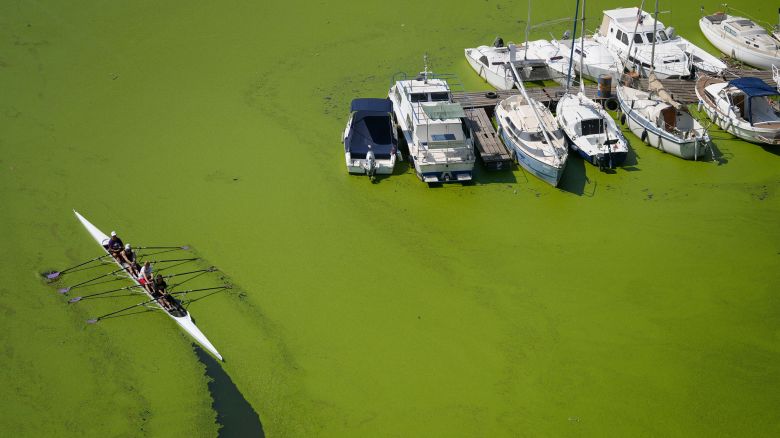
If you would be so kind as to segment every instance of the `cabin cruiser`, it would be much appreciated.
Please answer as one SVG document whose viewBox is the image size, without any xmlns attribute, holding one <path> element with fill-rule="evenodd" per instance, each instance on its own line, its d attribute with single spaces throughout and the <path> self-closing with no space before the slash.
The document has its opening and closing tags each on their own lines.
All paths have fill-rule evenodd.
<svg viewBox="0 0 780 438">
<path fill-rule="evenodd" d="M 746 18 L 729 15 L 719 12 L 712 15 L 702 17 L 699 21 L 699 26 L 707 39 L 722 52 L 742 62 L 758 68 L 768 70 L 774 65 L 780 66 L 780 42 L 767 32 L 765 28 Z"/>
<path fill-rule="evenodd" d="M 710 139 L 706 131 L 681 103 L 676 102 L 664 88 L 652 72 L 648 80 L 649 86 L 649 91 L 643 91 L 638 88 L 636 77 L 627 75 L 626 83 L 620 83 L 616 86 L 620 109 L 622 113 L 621 120 L 623 124 L 627 123 L 630 130 L 645 143 L 652 147 L 682 158 L 696 160 L 704 155 L 709 144 Z"/>
<path fill-rule="evenodd" d="M 636 69 L 646 78 L 649 74 L 653 63 L 654 71 L 658 79 L 691 77 L 695 69 L 710 74 L 720 74 L 727 66 L 721 60 L 678 35 L 673 27 L 666 27 L 659 20 L 654 28 L 654 18 L 647 12 L 635 8 L 621 8 L 605 11 L 601 27 L 595 35 L 594 39 L 610 48 L 621 60 L 628 70 Z M 653 41 L 655 44 L 655 63 L 651 61 Z"/>
<path fill-rule="evenodd" d="M 389 98 L 392 102 L 395 117 L 409 147 L 409 157 L 419 178 L 426 183 L 465 182 L 472 180 L 475 157 L 472 134 L 465 121 L 466 114 L 460 104 L 452 102 L 451 91 L 447 81 L 427 71 L 427 67 L 416 79 L 397 80 L 389 90 Z"/>
<path fill-rule="evenodd" d="M 351 113 L 342 138 L 345 152 L 345 159 L 348 172 L 353 173 L 365 174 L 372 178 L 376 174 L 392 174 L 396 161 L 397 149 L 397 137 L 392 118 L 393 108 L 392 103 L 389 99 L 361 98 L 351 101 Z"/>
<path fill-rule="evenodd" d="M 514 64 L 523 79 L 533 81 L 550 79 L 545 60 L 535 58 L 530 54 L 525 45 L 518 48 L 515 44 L 511 43 L 505 47 L 503 41 L 499 36 L 492 46 L 481 46 L 474 48 L 468 48 L 464 51 L 466 59 L 474 70 L 493 87 L 499 90 L 511 90 L 514 86 L 514 79 L 508 63 Z"/>
<path fill-rule="evenodd" d="M 726 131 L 746 141 L 772 145 L 780 145 L 780 92 L 776 89 L 758 78 L 750 77 L 745 77 L 726 82 L 719 78 L 706 76 L 702 76 L 697 80 L 696 93 L 703 108 L 711 120 Z"/>
</svg>

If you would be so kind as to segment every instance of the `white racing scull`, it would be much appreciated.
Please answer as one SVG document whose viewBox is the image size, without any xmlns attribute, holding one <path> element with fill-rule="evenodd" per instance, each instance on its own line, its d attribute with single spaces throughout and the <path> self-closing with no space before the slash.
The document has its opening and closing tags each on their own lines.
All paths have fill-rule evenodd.
<svg viewBox="0 0 780 438">
<path fill-rule="evenodd" d="M 213 345 L 193 322 L 189 313 L 184 309 L 182 316 L 177 316 L 166 310 L 161 308 L 154 298 L 140 283 L 134 276 L 128 274 L 128 277 L 141 287 L 149 298 L 153 300 L 152 303 L 169 315 L 181 328 L 191 336 L 204 348 L 220 360 L 223 361 L 222 357 Z M 75 215 L 90 234 L 108 255 L 107 249 L 103 245 L 108 242 L 109 237 L 101 231 L 81 215 L 74 210 Z M 124 266 L 111 257 L 123 270 Z"/>
</svg>

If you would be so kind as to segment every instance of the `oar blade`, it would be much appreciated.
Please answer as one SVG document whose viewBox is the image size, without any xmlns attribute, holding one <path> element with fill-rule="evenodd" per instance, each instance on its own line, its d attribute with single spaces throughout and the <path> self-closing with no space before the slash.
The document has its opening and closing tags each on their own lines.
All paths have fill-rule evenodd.
<svg viewBox="0 0 780 438">
<path fill-rule="evenodd" d="M 55 271 L 45 274 L 45 277 L 50 280 L 53 280 L 58 278 L 61 274 L 61 272 Z"/>
<path fill-rule="evenodd" d="M 69 287 L 63 287 L 65 288 L 60 288 L 58 289 L 58 293 L 63 294 L 65 294 L 69 292 L 71 288 Z"/>
<path fill-rule="evenodd" d="M 182 250 L 186 250 L 185 251 L 190 249 L 190 246 L 189 245 L 185 245 L 180 247 Z"/>
<path fill-rule="evenodd" d="M 89 319 L 85 321 L 89 324 L 95 324 L 101 319 L 97 318 L 92 318 L 94 319 Z"/>
<path fill-rule="evenodd" d="M 75 297 L 68 300 L 68 303 L 75 303 L 81 301 L 83 297 L 79 296 L 80 297 Z"/>
</svg>

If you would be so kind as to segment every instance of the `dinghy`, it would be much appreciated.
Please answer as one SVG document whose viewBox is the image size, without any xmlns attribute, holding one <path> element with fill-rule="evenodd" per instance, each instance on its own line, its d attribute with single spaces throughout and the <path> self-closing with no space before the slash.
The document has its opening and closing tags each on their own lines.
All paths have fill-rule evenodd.
<svg viewBox="0 0 780 438">
<path fill-rule="evenodd" d="M 774 65 L 780 66 L 780 42 L 776 39 L 763 27 L 748 19 L 719 12 L 712 15 L 702 17 L 699 21 L 699 26 L 707 39 L 722 52 L 742 62 L 758 68 L 769 70 Z"/>
<path fill-rule="evenodd" d="M 749 77 L 741 78 L 726 82 L 718 78 L 706 76 L 702 76 L 697 80 L 696 93 L 700 101 L 700 105 L 705 111 L 710 119 L 727 132 L 749 142 L 772 145 L 780 145 L 780 92 L 776 89 L 757 78 Z"/>
<path fill-rule="evenodd" d="M 393 106 L 389 99 L 365 98 L 352 100 L 351 107 L 351 113 L 342 138 L 342 142 L 344 146 L 346 166 L 349 173 L 365 174 L 372 178 L 374 174 L 392 174 L 396 162 L 397 148 L 397 140 L 396 133 L 392 119 Z"/>
</svg>

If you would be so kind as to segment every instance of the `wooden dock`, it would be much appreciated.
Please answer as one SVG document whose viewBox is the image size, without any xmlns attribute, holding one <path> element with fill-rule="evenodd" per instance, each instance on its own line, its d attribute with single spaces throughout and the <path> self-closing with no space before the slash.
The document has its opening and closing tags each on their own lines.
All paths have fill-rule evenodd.
<svg viewBox="0 0 780 438">
<path fill-rule="evenodd" d="M 465 109 L 466 116 L 466 120 L 473 134 L 475 142 L 475 146 L 484 166 L 489 170 L 495 170 L 497 171 L 511 168 L 513 158 L 510 152 L 499 138 L 487 113 L 484 107 Z"/>
</svg>

